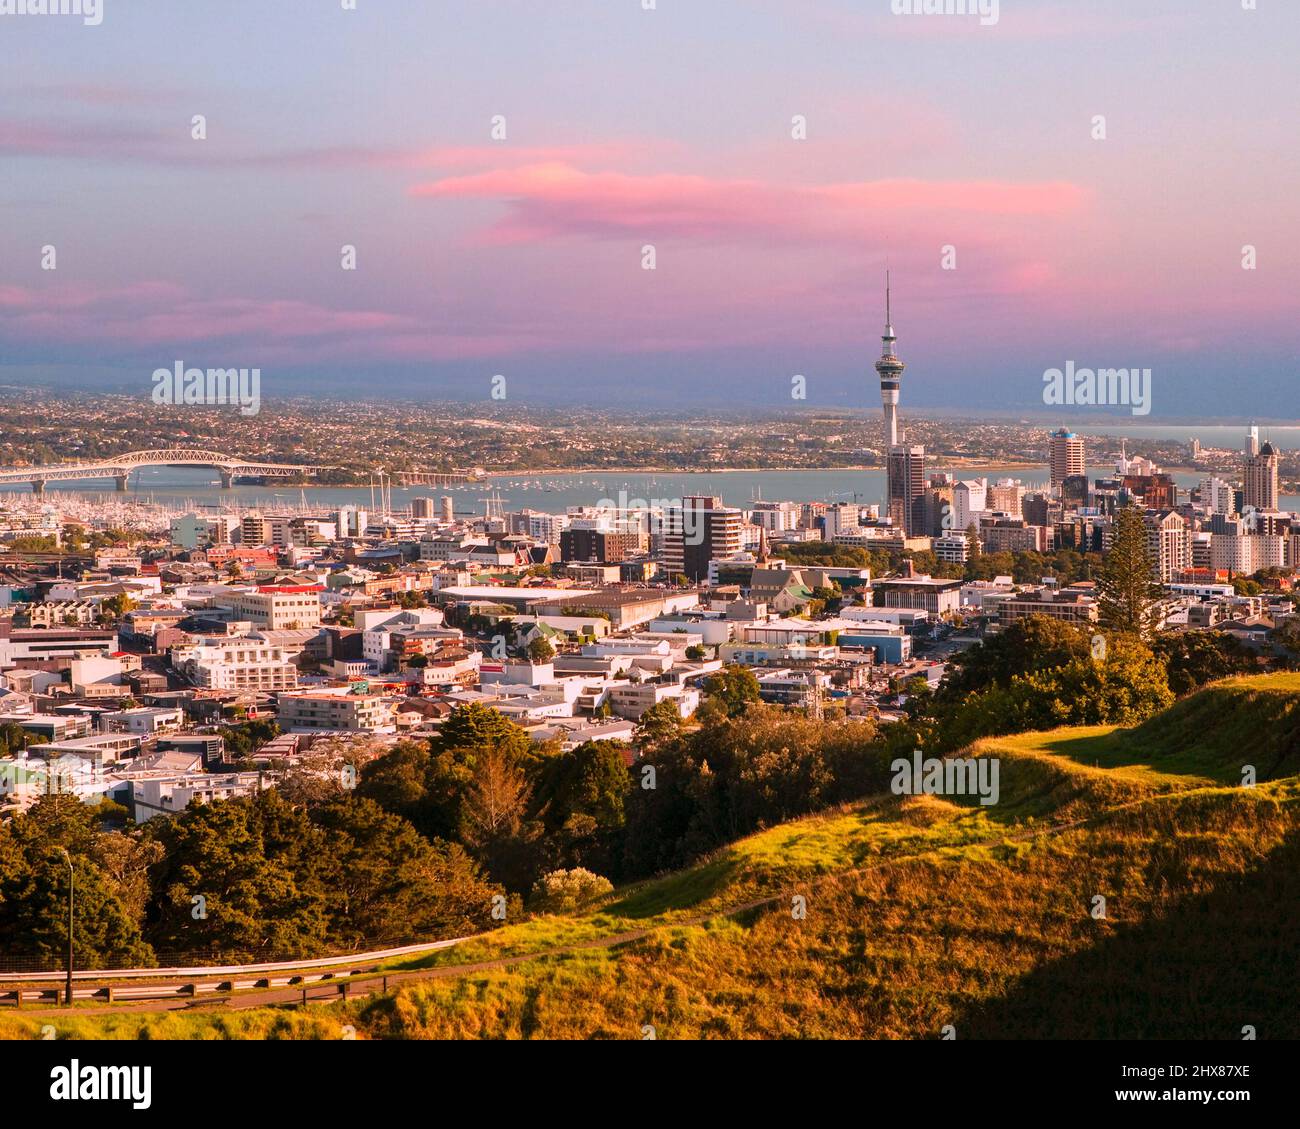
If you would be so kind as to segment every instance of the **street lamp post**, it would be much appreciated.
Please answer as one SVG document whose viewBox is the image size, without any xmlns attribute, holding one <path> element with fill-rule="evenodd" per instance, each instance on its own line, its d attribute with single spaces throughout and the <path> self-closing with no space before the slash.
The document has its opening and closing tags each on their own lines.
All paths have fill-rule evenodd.
<svg viewBox="0 0 1300 1129">
<path fill-rule="evenodd" d="M 72 861 L 68 852 L 64 847 L 59 849 L 68 865 L 69 875 L 68 918 L 68 943 L 66 975 L 65 1002 L 67 1006 L 71 1006 L 73 1001 L 73 979 L 74 945 L 73 933 L 74 919 L 74 885 L 75 881 Z"/>
</svg>

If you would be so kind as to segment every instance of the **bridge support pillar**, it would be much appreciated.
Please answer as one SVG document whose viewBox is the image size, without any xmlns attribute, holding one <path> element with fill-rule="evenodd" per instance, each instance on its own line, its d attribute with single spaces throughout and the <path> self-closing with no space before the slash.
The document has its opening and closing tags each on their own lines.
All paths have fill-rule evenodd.
<svg viewBox="0 0 1300 1129">
<path fill-rule="evenodd" d="M 226 470 L 221 470 L 220 474 L 221 478 L 221 489 L 231 489 L 234 485 L 234 473 Z"/>
<path fill-rule="evenodd" d="M 32 484 L 33 493 L 39 495 L 44 494 L 46 485 L 45 480 L 36 479 L 32 481 L 31 486 Z"/>
<path fill-rule="evenodd" d="M 117 492 L 126 492 L 128 488 L 128 481 L 129 475 L 124 474 L 115 476 L 115 488 Z"/>
</svg>

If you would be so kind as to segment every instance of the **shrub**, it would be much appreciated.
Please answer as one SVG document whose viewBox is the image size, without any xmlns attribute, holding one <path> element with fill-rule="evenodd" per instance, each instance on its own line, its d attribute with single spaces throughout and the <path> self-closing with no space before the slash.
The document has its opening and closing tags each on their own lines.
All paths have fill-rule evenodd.
<svg viewBox="0 0 1300 1129">
<path fill-rule="evenodd" d="M 535 909 L 550 912 L 564 912 L 574 910 L 612 892 L 613 886 L 609 880 L 584 868 L 579 867 L 569 870 L 556 870 L 543 875 L 534 886 L 533 905 Z"/>
</svg>

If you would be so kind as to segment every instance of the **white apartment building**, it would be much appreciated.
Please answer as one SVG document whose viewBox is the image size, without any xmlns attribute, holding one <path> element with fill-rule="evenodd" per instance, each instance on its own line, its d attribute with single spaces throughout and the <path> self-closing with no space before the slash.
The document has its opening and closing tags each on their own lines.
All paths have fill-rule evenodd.
<svg viewBox="0 0 1300 1129">
<path fill-rule="evenodd" d="M 132 779 L 130 783 L 133 814 L 138 824 L 159 816 L 173 815 L 185 810 L 192 802 L 205 803 L 255 794 L 260 786 L 261 773 L 245 772 L 216 775 L 201 773 L 176 774 L 161 771 L 156 774 Z"/>
<path fill-rule="evenodd" d="M 954 488 L 954 529 L 966 530 L 974 522 L 977 526 L 981 516 L 988 511 L 987 501 L 988 485 L 986 478 L 971 480 L 959 480 Z"/>
<path fill-rule="evenodd" d="M 744 518 L 741 510 L 723 506 L 720 497 L 700 495 L 683 497 L 681 505 L 668 508 L 665 514 L 663 532 L 663 567 L 671 579 L 684 574 L 690 582 L 697 582 L 707 577 L 710 560 L 732 557 L 742 551 Z"/>
<path fill-rule="evenodd" d="M 1202 507 L 1210 514 L 1232 515 L 1235 511 L 1235 489 L 1232 483 L 1216 476 L 1202 480 L 1199 487 Z"/>
<path fill-rule="evenodd" d="M 347 690 L 312 690 L 280 694 L 278 700 L 278 721 L 283 730 L 321 730 L 380 733 L 395 733 L 392 702 L 380 695 L 354 694 Z"/>
<path fill-rule="evenodd" d="M 340 508 L 336 516 L 336 527 L 338 539 L 359 538 L 364 537 L 368 528 L 369 518 L 367 510 L 354 506 L 347 505 Z"/>
<path fill-rule="evenodd" d="M 567 514 L 559 515 L 524 509 L 519 515 L 512 515 L 512 521 L 517 531 L 535 541 L 558 545 L 561 533 L 569 527 L 570 519 Z"/>
<path fill-rule="evenodd" d="M 609 703 L 613 712 L 619 716 L 633 720 L 639 720 L 645 712 L 662 701 L 671 700 L 675 702 L 683 718 L 689 718 L 698 707 L 700 700 L 700 691 L 692 687 L 676 684 L 645 683 L 637 685 L 620 685 L 611 689 L 609 693 Z"/>
<path fill-rule="evenodd" d="M 185 715 L 181 709 L 153 708 L 137 708 L 106 713 L 102 716 L 101 721 L 105 731 L 146 736 L 176 731 L 182 727 Z"/>
<path fill-rule="evenodd" d="M 55 794 L 73 794 L 86 803 L 97 803 L 116 786 L 106 778 L 102 765 L 94 757 L 68 753 L 46 758 L 28 754 L 0 759 L 0 806 L 26 811 L 43 796 Z"/>
<path fill-rule="evenodd" d="M 298 684 L 298 669 L 289 659 L 281 646 L 263 641 L 243 638 L 210 637 L 199 642 L 173 648 L 171 654 L 173 667 L 195 686 L 206 689 L 275 691 L 294 689 Z"/>
<path fill-rule="evenodd" d="M 256 627 L 277 630 L 316 627 L 321 623 L 321 607 L 319 591 L 298 592 L 292 591 L 255 591 L 251 592 L 234 592 L 221 600 L 232 608 L 238 619 L 248 621 Z"/>
<path fill-rule="evenodd" d="M 482 652 L 473 649 L 462 657 L 430 660 L 425 666 L 408 668 L 402 675 L 404 681 L 427 687 L 441 687 L 448 688 L 477 681 L 483 658 Z"/>
<path fill-rule="evenodd" d="M 355 613 L 355 625 L 362 633 L 363 656 L 366 662 L 375 664 L 380 670 L 394 644 L 392 637 L 394 632 L 407 632 L 422 627 L 435 638 L 454 639 L 463 638 L 463 633 L 457 629 L 450 628 L 439 630 L 446 618 L 440 609 L 427 608 L 407 610 L 392 608 L 362 610 Z"/>
<path fill-rule="evenodd" d="M 284 548 L 292 545 L 292 536 L 289 516 L 269 516 L 254 512 L 245 515 L 240 524 L 240 541 L 243 546 L 270 546 L 276 548 Z"/>
<path fill-rule="evenodd" d="M 962 532 L 955 532 L 933 540 L 933 550 L 938 560 L 946 563 L 965 564 L 969 558 L 971 547 L 968 539 Z"/>
<path fill-rule="evenodd" d="M 750 522 L 765 529 L 768 533 L 785 532 L 798 529 L 802 510 L 800 503 L 790 502 L 756 502 L 749 516 Z"/>
<path fill-rule="evenodd" d="M 1192 566 L 1192 536 L 1188 525 L 1180 515 L 1172 510 L 1147 517 L 1147 532 L 1148 546 L 1158 578 L 1163 582 L 1169 582 L 1178 574 Z"/>
<path fill-rule="evenodd" d="M 1243 531 L 1232 533 L 1212 533 L 1210 539 L 1210 565 L 1217 570 L 1226 569 L 1240 575 L 1250 575 L 1263 569 L 1275 567 L 1287 567 L 1295 562 L 1288 539 L 1278 535 L 1250 534 Z"/>
<path fill-rule="evenodd" d="M 837 503 L 827 506 L 824 516 L 824 536 L 826 541 L 834 541 L 843 534 L 856 534 L 861 526 L 861 507 L 853 503 Z"/>
</svg>

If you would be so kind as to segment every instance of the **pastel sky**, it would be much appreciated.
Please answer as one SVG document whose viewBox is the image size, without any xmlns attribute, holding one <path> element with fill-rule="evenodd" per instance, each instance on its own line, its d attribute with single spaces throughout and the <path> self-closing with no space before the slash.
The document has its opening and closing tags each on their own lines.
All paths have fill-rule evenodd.
<svg viewBox="0 0 1300 1129">
<path fill-rule="evenodd" d="M 0 386 L 41 380 L 149 390 L 153 370 L 174 365 L 261 367 L 264 395 L 359 392 L 484 399 L 501 373 L 514 403 L 879 407 L 876 379 L 886 263 L 892 271 L 905 407 L 1042 412 L 1043 371 L 1066 364 L 1152 368 L 1152 418 L 1300 418 L 1300 1 L 1214 0 L 1002 0 L 996 26 L 965 16 L 894 15 L 889 0 L 660 0 L 649 12 L 636 0 L 358 0 L 353 12 L 336 0 L 106 0 L 100 27 L 66 16 L 0 16 Z M 806 376 L 807 401 L 791 403 L 792 375 Z M 340 269 L 342 245 L 356 245 L 358 270 Z M 207 116 L 207 140 L 191 139 L 193 115 Z M 1244 245 L 1257 247 L 1258 269 L 1242 270 Z M 43 246 L 57 248 L 57 270 L 42 270 Z M 1105 115 L 1107 138 L 1093 140 L 1093 115 Z M 806 119 L 807 140 L 791 137 L 795 114 Z M 506 139 L 491 138 L 494 115 L 505 116 Z M 656 270 L 643 270 L 644 245 L 655 246 Z M 955 247 L 956 270 L 943 270 L 943 247 Z"/>
</svg>

